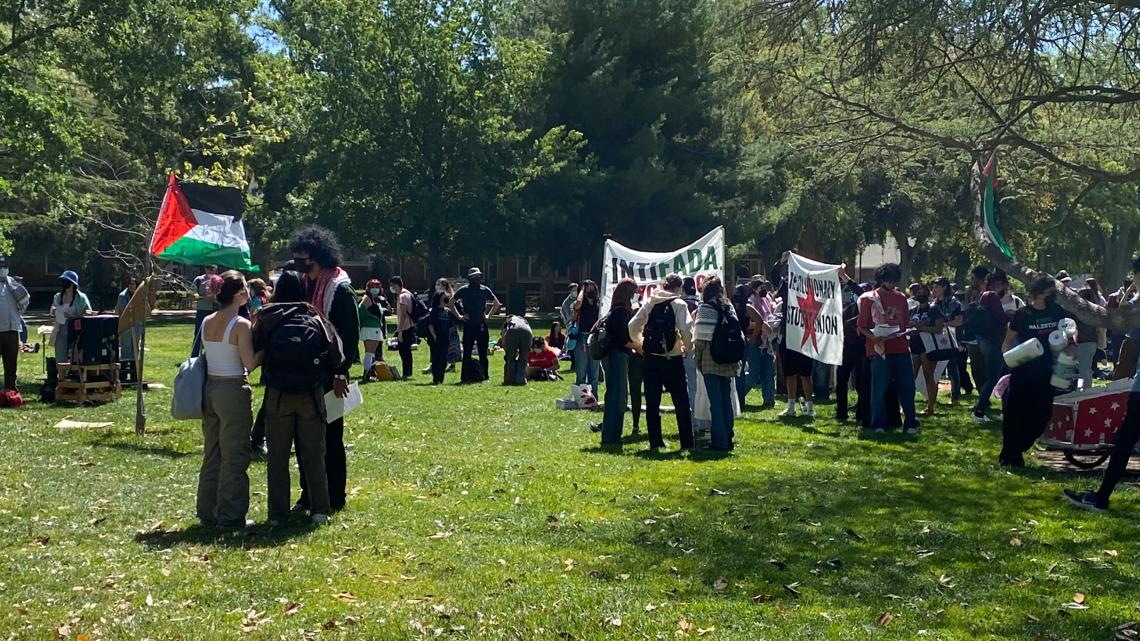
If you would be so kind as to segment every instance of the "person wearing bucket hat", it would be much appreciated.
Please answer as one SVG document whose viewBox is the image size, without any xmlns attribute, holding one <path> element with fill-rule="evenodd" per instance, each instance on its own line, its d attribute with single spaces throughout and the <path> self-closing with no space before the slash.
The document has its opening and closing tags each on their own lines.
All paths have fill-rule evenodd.
<svg viewBox="0 0 1140 641">
<path fill-rule="evenodd" d="M 16 279 L 10 276 L 7 257 L 0 255 L 0 357 L 2 357 L 4 374 L 4 390 L 17 390 L 17 368 L 21 342 L 20 335 L 23 323 L 22 316 L 27 310 L 30 299 L 27 289 Z"/>
<path fill-rule="evenodd" d="M 500 307 L 500 303 L 490 288 L 483 284 L 483 275 L 479 267 L 473 267 L 468 270 L 467 277 L 468 283 L 456 290 L 450 302 L 450 306 L 453 312 L 460 320 L 463 326 L 463 360 L 465 367 L 472 358 L 474 349 L 478 347 L 482 378 L 487 381 L 489 364 L 488 353 L 489 335 L 486 321 L 487 317 L 496 314 Z"/>
<path fill-rule="evenodd" d="M 82 317 L 91 310 L 89 299 L 79 288 L 79 278 L 76 272 L 72 270 L 65 270 L 58 279 L 62 290 L 54 295 L 51 312 L 54 317 L 56 329 L 54 340 L 56 363 L 69 363 L 70 359 L 68 347 L 68 326 L 71 320 Z"/>
</svg>

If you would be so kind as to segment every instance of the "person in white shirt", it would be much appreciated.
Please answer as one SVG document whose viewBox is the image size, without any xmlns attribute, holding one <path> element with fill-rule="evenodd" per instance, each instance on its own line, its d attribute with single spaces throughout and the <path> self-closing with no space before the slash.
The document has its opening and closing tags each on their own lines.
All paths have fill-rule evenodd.
<svg viewBox="0 0 1140 641">
<path fill-rule="evenodd" d="M 677 273 L 666 276 L 664 288 L 653 290 L 649 303 L 641 307 L 628 324 L 631 342 L 642 344 L 644 356 L 644 376 L 647 426 L 650 449 L 663 448 L 667 446 L 662 438 L 660 409 L 662 390 L 669 392 L 674 403 L 681 449 L 686 451 L 694 446 L 694 437 L 683 354 L 692 350 L 692 322 L 687 304 L 681 299 L 683 280 Z"/>
<path fill-rule="evenodd" d="M 23 324 L 22 316 L 27 310 L 30 299 L 27 289 L 16 279 L 10 276 L 7 257 L 0 256 L 0 356 L 3 362 L 4 390 L 18 390 L 17 377 L 18 358 L 21 346 L 20 334 Z"/>
</svg>

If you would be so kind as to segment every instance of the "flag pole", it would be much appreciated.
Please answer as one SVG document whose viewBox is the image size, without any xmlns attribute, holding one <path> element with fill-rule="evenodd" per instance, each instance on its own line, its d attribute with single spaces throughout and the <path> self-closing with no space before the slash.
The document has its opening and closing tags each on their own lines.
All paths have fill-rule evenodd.
<svg viewBox="0 0 1140 641">
<path fill-rule="evenodd" d="M 144 398 L 144 375 L 146 332 L 146 322 L 150 309 L 152 277 L 151 259 L 148 252 L 144 261 L 144 272 L 145 276 L 142 282 L 145 309 L 142 315 L 141 326 L 138 336 L 134 336 L 132 331 L 132 339 L 135 345 L 136 405 L 136 418 L 135 425 L 136 435 L 141 436 L 145 435 L 147 419 Z"/>
</svg>

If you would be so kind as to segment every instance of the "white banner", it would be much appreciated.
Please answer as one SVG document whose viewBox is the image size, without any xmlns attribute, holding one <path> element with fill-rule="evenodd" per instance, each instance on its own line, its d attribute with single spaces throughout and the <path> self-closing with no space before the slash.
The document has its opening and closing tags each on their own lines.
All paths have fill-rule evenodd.
<svg viewBox="0 0 1140 641">
<path fill-rule="evenodd" d="M 785 339 L 785 347 L 827 364 L 838 365 L 842 363 L 843 347 L 842 290 L 838 274 L 841 266 L 820 263 L 792 253 L 788 262 L 788 280 L 787 323 Z"/>
<path fill-rule="evenodd" d="M 724 280 L 725 255 L 724 228 L 718 227 L 690 245 L 670 252 L 647 252 L 631 249 L 611 240 L 606 241 L 603 255 L 602 314 L 607 314 L 616 284 L 623 278 L 629 277 L 637 281 L 640 300 L 647 300 L 653 289 L 663 285 L 666 276 L 672 273 L 693 277 L 697 282 L 698 291 L 702 289 L 704 281 L 713 276 Z"/>
</svg>

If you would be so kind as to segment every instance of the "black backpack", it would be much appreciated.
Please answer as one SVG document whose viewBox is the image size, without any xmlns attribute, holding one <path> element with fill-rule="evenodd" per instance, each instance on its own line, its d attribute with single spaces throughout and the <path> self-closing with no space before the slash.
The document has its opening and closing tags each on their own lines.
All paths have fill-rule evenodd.
<svg viewBox="0 0 1140 641">
<path fill-rule="evenodd" d="M 996 317 L 990 310 L 976 302 L 970 304 L 965 313 L 962 327 L 963 333 L 969 341 L 977 337 L 992 339 L 1000 339 L 1004 331 L 1004 323 Z"/>
<path fill-rule="evenodd" d="M 739 320 L 731 315 L 727 314 L 723 306 L 717 305 L 718 319 L 710 345 L 711 356 L 716 363 L 723 364 L 732 364 L 740 362 L 743 358 L 746 346 L 746 341 Z"/>
<path fill-rule="evenodd" d="M 330 377 L 332 357 L 329 352 L 329 343 L 322 320 L 314 313 L 296 313 L 289 316 L 273 330 L 268 339 L 263 367 L 263 382 L 266 386 L 292 393 L 310 392 L 326 383 Z"/>
<path fill-rule="evenodd" d="M 431 311 L 419 296 L 413 292 L 411 296 L 412 302 L 409 312 L 413 321 L 418 324 L 427 319 Z"/>
<path fill-rule="evenodd" d="M 643 353 L 661 355 L 668 354 L 674 347 L 677 333 L 675 312 L 671 300 L 658 304 L 651 309 L 646 325 L 643 331 Z"/>
</svg>

